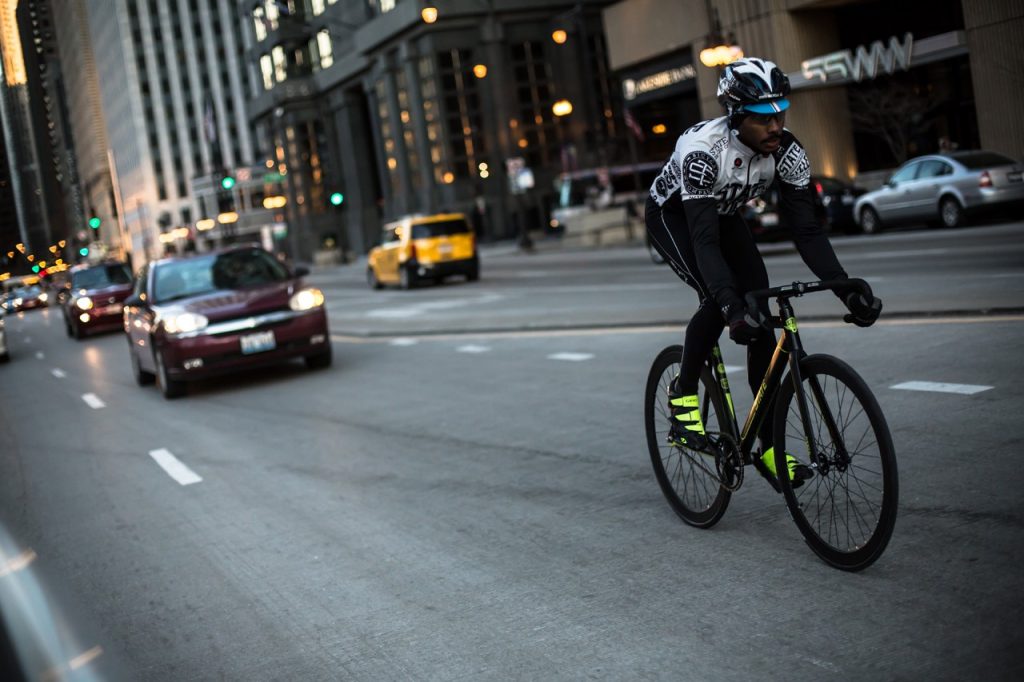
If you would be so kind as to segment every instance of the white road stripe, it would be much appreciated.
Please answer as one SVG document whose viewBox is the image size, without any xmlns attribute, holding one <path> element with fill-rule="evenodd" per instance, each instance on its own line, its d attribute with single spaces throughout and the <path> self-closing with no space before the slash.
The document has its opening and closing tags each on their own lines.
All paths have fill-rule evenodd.
<svg viewBox="0 0 1024 682">
<path fill-rule="evenodd" d="M 467 344 L 469 345 L 464 345 L 457 348 L 457 352 L 474 354 L 483 353 L 487 352 L 491 350 L 489 347 L 479 345 Z"/>
<path fill-rule="evenodd" d="M 32 339 L 31 337 L 27 336 L 24 339 L 25 343 L 31 343 Z"/>
<path fill-rule="evenodd" d="M 992 386 L 945 383 L 921 381 L 910 381 L 891 386 L 892 389 L 948 393 L 970 395 L 992 389 Z"/>
<path fill-rule="evenodd" d="M 418 344 L 418 339 L 405 338 L 396 338 L 389 341 L 390 345 L 395 346 L 410 346 Z"/>
<path fill-rule="evenodd" d="M 594 354 L 585 353 L 563 352 L 547 355 L 548 359 L 576 362 L 585 361 L 593 358 Z"/>
<path fill-rule="evenodd" d="M 164 448 L 160 448 L 149 452 L 150 456 L 176 481 L 183 486 L 201 482 L 202 478 L 174 456 L 171 452 Z"/>
<path fill-rule="evenodd" d="M 50 371 L 56 378 L 61 379 L 65 378 L 66 374 L 62 369 L 55 368 Z"/>
<path fill-rule="evenodd" d="M 93 393 L 87 393 L 82 395 L 82 399 L 93 409 L 100 409 L 106 407 L 106 404 L 97 396 Z"/>
<path fill-rule="evenodd" d="M 44 353 L 40 351 L 36 353 L 36 358 L 40 360 L 43 360 L 45 357 Z"/>
</svg>

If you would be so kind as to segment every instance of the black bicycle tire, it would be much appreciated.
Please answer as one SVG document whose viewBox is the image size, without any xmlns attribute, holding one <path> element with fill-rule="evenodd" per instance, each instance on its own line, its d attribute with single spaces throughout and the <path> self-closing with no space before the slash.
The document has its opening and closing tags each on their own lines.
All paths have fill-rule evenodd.
<svg viewBox="0 0 1024 682">
<path fill-rule="evenodd" d="M 680 363 L 683 346 L 671 346 L 662 350 L 652 364 L 646 384 L 644 397 L 645 428 L 650 458 L 658 482 L 664 496 L 675 513 L 687 524 L 700 528 L 710 528 L 719 521 L 726 510 L 732 494 L 720 485 L 713 501 L 704 511 L 690 509 L 673 486 L 661 455 L 663 443 L 658 442 L 656 422 L 658 415 L 655 407 L 666 399 L 661 380 L 666 370 Z M 718 414 L 724 415 L 720 421 L 725 419 L 724 400 L 709 368 L 703 367 L 700 380 L 705 388 L 705 392 L 711 396 L 712 405 Z"/>
<path fill-rule="evenodd" d="M 843 384 L 857 401 L 868 421 L 878 449 L 881 475 L 881 503 L 876 524 L 870 535 L 862 545 L 849 551 L 834 547 L 816 531 L 803 512 L 798 497 L 798 490 L 794 490 L 787 476 L 779 476 L 779 483 L 793 519 L 808 545 L 817 556 L 833 567 L 848 571 L 860 571 L 874 563 L 882 554 L 890 541 L 895 525 L 898 503 L 898 474 L 895 452 L 890 431 L 881 408 L 867 384 L 853 368 L 840 359 L 826 355 L 812 355 L 800 361 L 800 371 L 805 387 L 810 376 L 828 376 Z M 795 396 L 795 388 L 791 373 L 783 382 L 776 400 L 774 431 L 776 463 L 776 471 L 785 471 L 786 426 L 791 402 Z M 807 387 L 806 396 L 811 403 L 815 400 L 812 391 Z M 844 484 L 843 488 L 848 501 L 850 487 Z M 804 485 L 817 485 L 817 479 L 812 479 Z M 828 495 L 835 493 L 835 485 Z M 802 424 L 799 433 L 804 433 Z"/>
</svg>

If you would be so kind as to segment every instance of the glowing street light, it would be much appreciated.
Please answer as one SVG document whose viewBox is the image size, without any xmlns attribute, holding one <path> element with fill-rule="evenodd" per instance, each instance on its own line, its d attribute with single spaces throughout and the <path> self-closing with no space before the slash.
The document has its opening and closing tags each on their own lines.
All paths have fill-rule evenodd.
<svg viewBox="0 0 1024 682">
<path fill-rule="evenodd" d="M 438 17 L 438 11 L 436 7 L 429 6 L 424 8 L 421 12 L 421 16 L 424 22 L 428 24 L 432 24 L 436 22 Z"/>
<path fill-rule="evenodd" d="M 567 40 L 567 32 L 562 29 L 557 29 L 551 33 L 551 37 L 554 42 L 559 45 L 564 44 Z"/>
<path fill-rule="evenodd" d="M 552 106 L 552 113 L 556 116 L 563 117 L 569 114 L 573 111 L 573 107 L 570 101 L 566 99 L 562 99 L 555 102 Z"/>
</svg>

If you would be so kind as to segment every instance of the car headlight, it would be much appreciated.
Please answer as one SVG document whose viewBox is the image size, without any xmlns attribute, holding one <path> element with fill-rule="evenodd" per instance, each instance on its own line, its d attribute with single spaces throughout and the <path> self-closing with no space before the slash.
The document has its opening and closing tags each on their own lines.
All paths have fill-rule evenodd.
<svg viewBox="0 0 1024 682">
<path fill-rule="evenodd" d="M 171 334 L 188 333 L 201 330 L 208 326 L 208 320 L 204 315 L 188 312 L 172 314 L 162 318 L 162 323 L 166 332 Z"/>
<path fill-rule="evenodd" d="M 21 306 L 23 302 L 23 298 L 15 298 L 13 301 L 13 305 L 16 307 Z"/>
<path fill-rule="evenodd" d="M 48 294 L 46 293 L 41 293 L 38 298 L 42 302 L 47 302 L 48 298 Z"/>
<path fill-rule="evenodd" d="M 75 306 L 84 311 L 92 309 L 94 305 L 92 299 L 87 296 L 83 296 L 75 300 Z"/>
<path fill-rule="evenodd" d="M 325 300 L 322 291 L 316 288 L 310 287 L 297 292 L 289 299 L 289 307 L 295 311 L 304 311 L 313 309 L 322 306 Z"/>
</svg>

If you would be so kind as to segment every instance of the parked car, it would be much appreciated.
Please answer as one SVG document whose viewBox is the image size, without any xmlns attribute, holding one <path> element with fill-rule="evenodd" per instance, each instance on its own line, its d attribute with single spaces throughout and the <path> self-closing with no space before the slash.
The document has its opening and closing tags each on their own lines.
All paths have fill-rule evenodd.
<svg viewBox="0 0 1024 682">
<path fill-rule="evenodd" d="M 11 312 L 18 312 L 30 309 L 45 307 L 48 305 L 49 294 L 37 285 L 33 285 L 14 290 L 8 302 L 8 307 Z"/>
<path fill-rule="evenodd" d="M 123 328 L 123 301 L 132 292 L 132 279 L 127 264 L 119 262 L 75 266 L 71 271 L 70 287 L 61 307 L 68 336 L 78 339 L 84 338 L 87 334 Z"/>
<path fill-rule="evenodd" d="M 4 318 L 5 314 L 3 310 L 0 310 L 0 363 L 7 362 L 10 358 L 6 335 L 5 322 Z"/>
<path fill-rule="evenodd" d="M 150 262 L 137 273 L 132 294 L 125 300 L 124 323 L 129 342 L 132 367 L 136 382 L 141 386 L 155 381 L 166 398 L 183 396 L 188 381 L 302 356 L 310 368 L 329 367 L 332 357 L 323 292 L 304 283 L 305 267 L 291 270 L 259 246 L 238 246 L 205 253 Z"/>
<path fill-rule="evenodd" d="M 379 289 L 386 284 L 397 284 L 403 289 L 408 289 L 427 279 L 438 282 L 451 275 L 463 275 L 470 281 L 478 280 L 480 271 L 479 255 L 474 235 L 464 213 L 408 217 L 384 226 L 381 244 L 373 248 L 368 255 L 367 280 L 370 288 Z"/>
<path fill-rule="evenodd" d="M 1024 203 L 1024 164 L 998 153 L 981 150 L 973 150 L 918 157 L 909 161 L 896 170 L 883 187 L 862 196 L 855 203 L 854 212 L 864 233 L 877 233 L 883 226 L 905 222 L 921 221 L 951 228 L 961 226 L 970 215 L 986 211 L 1010 210 Z"/>
</svg>

